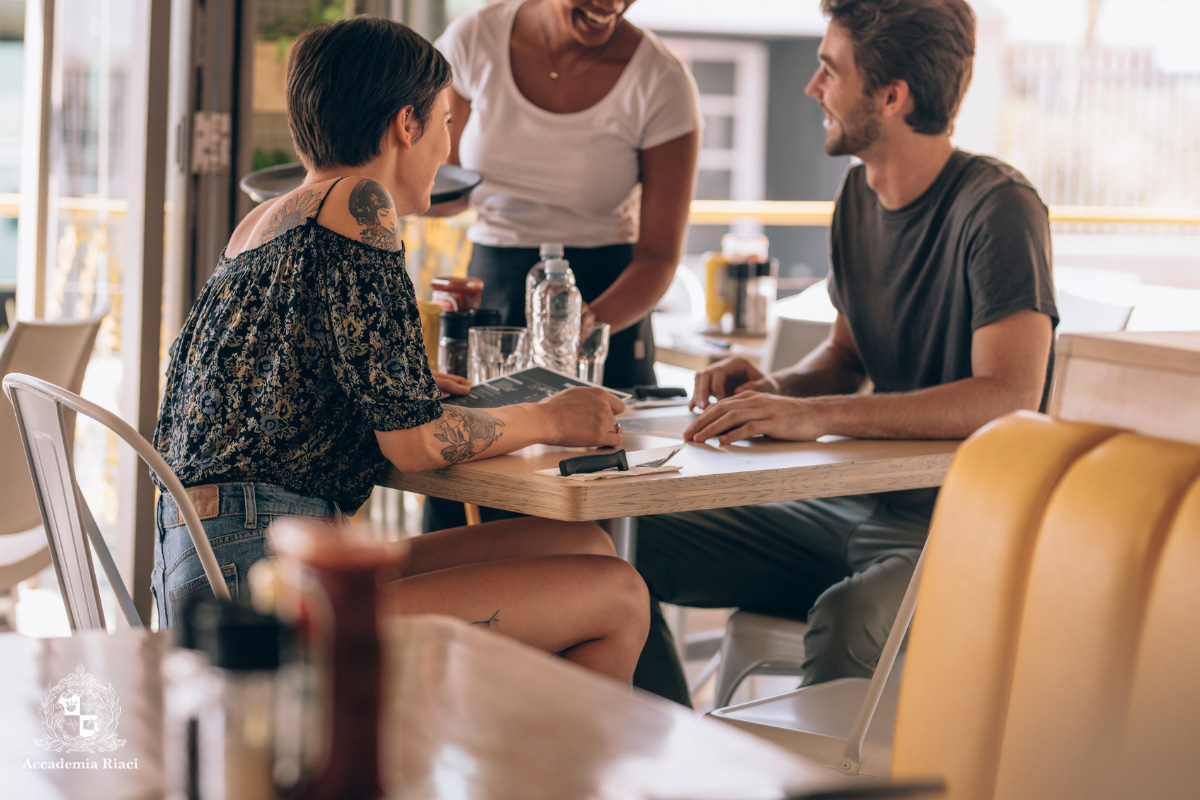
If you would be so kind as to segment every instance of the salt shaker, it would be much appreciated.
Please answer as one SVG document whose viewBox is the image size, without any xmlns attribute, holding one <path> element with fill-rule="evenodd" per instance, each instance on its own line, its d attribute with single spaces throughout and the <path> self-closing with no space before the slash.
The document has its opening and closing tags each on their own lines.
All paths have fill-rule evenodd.
<svg viewBox="0 0 1200 800">
<path fill-rule="evenodd" d="M 198 605 L 193 615 L 197 639 L 210 660 L 211 702 L 201 710 L 199 718 L 199 797 L 203 800 L 259 800 L 280 796 L 275 777 L 276 767 L 279 703 L 278 673 L 287 651 L 287 630 L 278 618 L 235 604 L 214 602 Z"/>
</svg>

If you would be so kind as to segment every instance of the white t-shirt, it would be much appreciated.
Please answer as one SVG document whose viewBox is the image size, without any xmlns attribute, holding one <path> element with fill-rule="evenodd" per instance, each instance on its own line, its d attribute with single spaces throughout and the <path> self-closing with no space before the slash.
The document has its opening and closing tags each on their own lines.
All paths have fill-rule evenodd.
<svg viewBox="0 0 1200 800">
<path fill-rule="evenodd" d="M 460 164 L 483 175 L 483 181 L 471 194 L 470 205 L 479 215 L 468 236 L 472 241 L 487 245 L 533 247 L 549 240 L 579 248 L 637 242 L 640 201 L 638 153 L 677 138 L 701 126 L 697 88 L 690 74 L 653 33 L 646 32 L 612 90 L 594 106 L 576 113 L 555 113 L 537 107 L 519 92 L 512 74 L 509 47 L 513 24 L 522 0 L 491 4 L 478 12 L 456 19 L 435 44 L 453 66 L 455 91 L 471 103 L 471 112 L 460 141 Z"/>
</svg>

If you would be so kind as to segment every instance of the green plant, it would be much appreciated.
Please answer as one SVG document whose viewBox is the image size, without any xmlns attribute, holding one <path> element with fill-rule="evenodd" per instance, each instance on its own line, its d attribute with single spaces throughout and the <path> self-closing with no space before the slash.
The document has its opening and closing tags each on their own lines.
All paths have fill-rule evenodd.
<svg viewBox="0 0 1200 800">
<path fill-rule="evenodd" d="M 256 148 L 253 153 L 252 158 L 252 170 L 255 171 L 268 167 L 296 162 L 296 157 L 292 154 L 282 150 L 268 151 L 262 148 Z"/>
<path fill-rule="evenodd" d="M 313 25 L 335 21 L 344 18 L 346 10 L 345 0 L 311 0 L 306 13 L 280 17 L 265 24 L 258 33 L 257 40 L 267 42 L 276 42 L 278 58 L 283 60 L 291 46 L 300 33 Z"/>
</svg>

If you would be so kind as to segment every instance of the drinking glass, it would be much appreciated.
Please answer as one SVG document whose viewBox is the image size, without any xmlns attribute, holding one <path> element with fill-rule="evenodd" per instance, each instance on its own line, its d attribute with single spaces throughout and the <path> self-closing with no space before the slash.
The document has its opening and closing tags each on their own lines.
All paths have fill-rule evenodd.
<svg viewBox="0 0 1200 800">
<path fill-rule="evenodd" d="M 528 339 L 526 329 L 522 327 L 496 326 L 477 326 L 469 330 L 469 345 L 470 349 L 468 379 L 473 385 L 505 375 L 524 368 L 528 366 Z"/>
<path fill-rule="evenodd" d="M 581 336 L 578 367 L 578 377 L 582 380 L 598 384 L 602 383 L 604 371 L 604 366 L 609 347 L 609 341 L 611 329 L 609 323 L 598 323 Z"/>
</svg>

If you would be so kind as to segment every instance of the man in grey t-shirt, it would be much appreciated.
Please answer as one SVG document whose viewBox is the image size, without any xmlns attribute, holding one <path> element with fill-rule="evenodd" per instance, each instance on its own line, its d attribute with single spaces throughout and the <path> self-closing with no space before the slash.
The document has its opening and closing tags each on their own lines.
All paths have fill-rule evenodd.
<svg viewBox="0 0 1200 800">
<path fill-rule="evenodd" d="M 766 375 L 742 358 L 726 359 L 698 375 L 691 405 L 700 411 L 684 438 L 726 444 L 758 435 L 785 440 L 811 440 L 828 433 L 864 438 L 962 438 L 1008 411 L 1040 408 L 1047 390 L 1056 316 L 1050 265 L 1050 237 L 1047 210 L 1024 177 L 1000 161 L 955 150 L 948 135 L 971 74 L 975 16 L 963 0 L 822 0 L 831 22 L 818 52 L 820 64 L 805 91 L 825 110 L 826 153 L 861 158 L 847 173 L 836 204 L 831 231 L 830 297 L 839 314 L 826 341 L 793 367 Z M 871 674 L 927 535 L 934 489 L 792 502 L 640 519 L 637 564 L 654 597 L 651 629 L 634 684 L 686 704 L 688 691 L 657 601 L 708 607 L 731 607 L 808 620 L 803 683 Z M 872 393 L 857 394 L 870 380 Z"/>
</svg>

